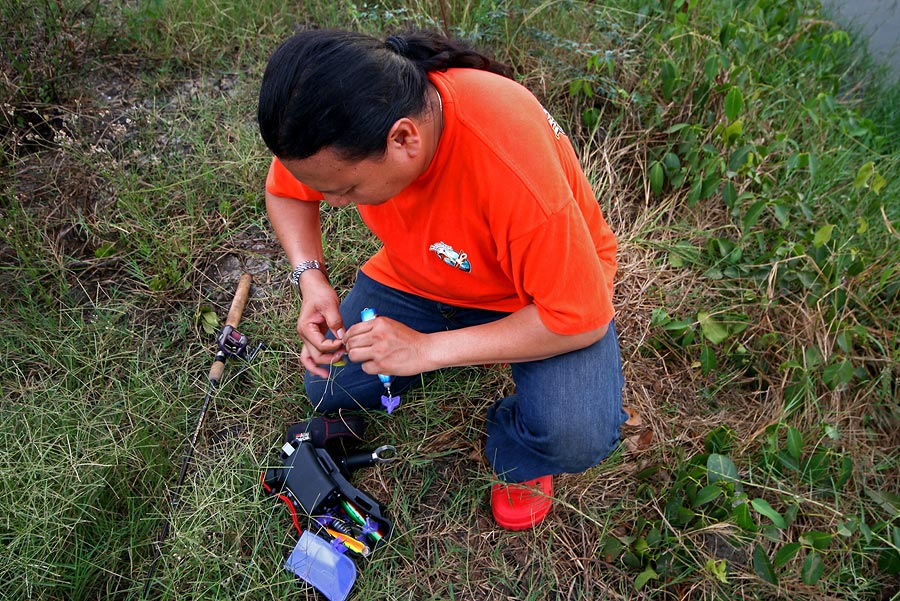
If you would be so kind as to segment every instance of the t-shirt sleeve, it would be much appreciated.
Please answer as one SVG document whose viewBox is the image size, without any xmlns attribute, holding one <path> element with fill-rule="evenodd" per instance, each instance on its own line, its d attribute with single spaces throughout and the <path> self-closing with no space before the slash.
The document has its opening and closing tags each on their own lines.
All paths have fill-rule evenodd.
<svg viewBox="0 0 900 601">
<path fill-rule="evenodd" d="M 315 190 L 305 185 L 298 180 L 288 171 L 276 156 L 271 162 L 266 181 L 266 191 L 275 196 L 312 201 L 319 201 L 323 199 L 323 195 Z"/>
<path fill-rule="evenodd" d="M 605 263 L 599 258 L 587 225 L 576 204 L 572 202 L 548 217 L 544 224 L 510 242 L 510 265 L 519 296 L 526 302 L 534 302 L 545 327 L 559 334 L 572 335 L 596 329 L 610 322 L 614 315 L 612 300 L 612 281 L 616 268 L 615 264 Z"/>
</svg>

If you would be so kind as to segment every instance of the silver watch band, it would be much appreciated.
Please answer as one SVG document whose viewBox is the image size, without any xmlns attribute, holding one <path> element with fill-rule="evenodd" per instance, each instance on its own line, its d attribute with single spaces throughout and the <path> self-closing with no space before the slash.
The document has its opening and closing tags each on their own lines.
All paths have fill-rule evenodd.
<svg viewBox="0 0 900 601">
<path fill-rule="evenodd" d="M 318 270 L 324 272 L 320 264 L 317 260 L 310 260 L 299 263 L 294 269 L 290 277 L 290 282 L 294 287 L 298 287 L 300 276 L 306 271 L 312 269 Z"/>
</svg>

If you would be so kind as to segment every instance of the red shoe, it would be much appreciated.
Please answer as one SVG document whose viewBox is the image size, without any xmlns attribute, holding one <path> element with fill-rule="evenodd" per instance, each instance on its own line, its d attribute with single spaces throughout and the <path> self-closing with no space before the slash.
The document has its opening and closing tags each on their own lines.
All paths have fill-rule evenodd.
<svg viewBox="0 0 900 601">
<path fill-rule="evenodd" d="M 552 475 L 548 475 L 517 484 L 496 484 L 492 487 L 491 496 L 491 503 L 493 515 L 497 523 L 502 527 L 509 530 L 525 530 L 533 527 L 540 523 L 549 513 L 552 503 Z"/>
</svg>

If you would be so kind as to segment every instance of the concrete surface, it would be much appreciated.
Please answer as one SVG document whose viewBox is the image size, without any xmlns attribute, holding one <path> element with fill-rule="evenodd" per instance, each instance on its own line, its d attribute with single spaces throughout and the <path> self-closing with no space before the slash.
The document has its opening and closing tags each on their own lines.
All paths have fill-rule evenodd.
<svg viewBox="0 0 900 601">
<path fill-rule="evenodd" d="M 900 0 L 821 0 L 830 16 L 843 27 L 851 26 L 869 37 L 869 48 L 873 55 L 890 66 L 895 80 L 900 79 Z"/>
</svg>

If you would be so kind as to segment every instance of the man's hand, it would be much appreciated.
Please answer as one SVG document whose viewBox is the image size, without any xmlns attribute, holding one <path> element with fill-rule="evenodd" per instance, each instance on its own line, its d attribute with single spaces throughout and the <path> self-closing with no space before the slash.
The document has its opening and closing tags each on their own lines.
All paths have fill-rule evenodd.
<svg viewBox="0 0 900 601">
<path fill-rule="evenodd" d="M 297 331 L 303 343 L 300 359 L 303 366 L 311 372 L 324 378 L 328 377 L 328 371 L 320 367 L 340 360 L 345 354 L 343 342 L 344 333 L 342 320 L 339 309 L 340 304 L 337 294 L 320 272 L 311 270 L 304 273 L 301 281 L 302 301 L 301 311 L 297 324 Z M 336 339 L 326 339 L 326 334 L 329 330 L 334 333 Z"/>
<path fill-rule="evenodd" d="M 416 331 L 390 318 L 379 316 L 372 320 L 358 323 L 349 328 L 343 338 L 344 346 L 351 361 L 360 363 L 364 372 L 371 374 L 382 374 L 394 376 L 416 375 L 436 368 L 427 358 L 428 335 Z"/>
</svg>

